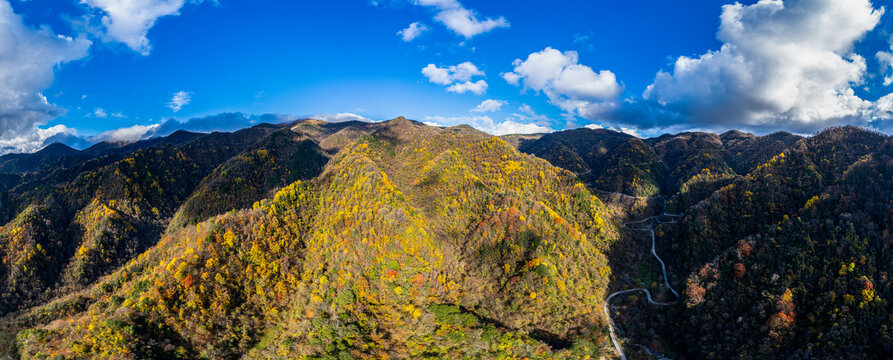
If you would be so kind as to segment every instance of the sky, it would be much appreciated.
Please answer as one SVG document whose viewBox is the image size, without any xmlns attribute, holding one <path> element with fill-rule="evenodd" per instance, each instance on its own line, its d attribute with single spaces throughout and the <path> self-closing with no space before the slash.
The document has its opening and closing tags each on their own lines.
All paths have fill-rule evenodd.
<svg viewBox="0 0 893 360">
<path fill-rule="evenodd" d="M 613 129 L 644 137 L 686 131 L 721 131 L 737 129 L 763 134 L 780 130 L 807 135 L 831 126 L 853 124 L 888 133 L 893 132 L 893 17 L 887 0 L 766 0 L 737 2 L 720 0 L 559 1 L 387 0 L 279 1 L 257 0 L 0 0 L 0 153 L 32 152 L 55 141 L 82 148 L 99 141 L 129 141 L 167 134 L 178 129 L 197 131 L 233 130 L 261 122 L 278 122 L 311 117 L 332 121 L 389 119 L 401 116 L 439 126 L 467 124 L 492 134 L 551 132 L 582 127 Z"/>
</svg>

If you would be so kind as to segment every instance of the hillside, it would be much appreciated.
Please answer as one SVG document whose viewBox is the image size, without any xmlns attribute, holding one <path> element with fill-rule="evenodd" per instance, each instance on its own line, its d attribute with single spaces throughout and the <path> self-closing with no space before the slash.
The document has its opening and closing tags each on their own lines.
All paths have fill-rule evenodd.
<svg viewBox="0 0 893 360">
<path fill-rule="evenodd" d="M 537 358 L 597 357 L 606 346 L 605 320 L 599 311 L 611 274 L 604 254 L 618 237 L 606 207 L 569 173 L 522 153 L 500 140 L 464 127 L 441 129 L 399 118 L 386 123 L 338 125 L 307 121 L 256 136 L 260 140 L 225 161 L 221 155 L 214 170 L 187 154 L 213 148 L 203 136 L 181 147 L 163 147 L 177 156 L 149 147 L 145 156 L 180 159 L 169 165 L 196 171 L 178 174 L 194 180 L 170 179 L 183 186 L 167 189 L 165 181 L 148 187 L 167 201 L 132 207 L 159 209 L 154 223 L 164 225 L 176 208 L 184 222 L 170 225 L 161 237 L 128 254 L 101 252 L 124 265 L 83 289 L 63 293 L 42 305 L 9 314 L 3 321 L 6 330 L 16 332 L 15 347 L 5 349 L 24 357 L 60 356 L 64 358 L 272 358 L 285 356 L 438 357 L 460 352 L 472 357 L 527 356 Z M 93 217 L 81 224 L 104 224 L 104 239 L 128 238 L 147 233 L 132 222 L 146 218 L 146 213 L 122 213 L 105 205 L 106 197 L 98 196 L 81 213 Z M 122 160 L 87 178 L 103 179 L 129 163 L 152 174 L 163 172 L 168 161 L 149 167 L 136 152 L 134 161 Z M 241 207 L 249 199 L 266 197 L 267 189 L 285 187 L 247 209 L 224 213 Z M 125 187 L 110 192 L 145 199 L 156 198 Z M 29 267 L 45 270 L 62 256 Z M 21 242 L 41 244 L 49 242 L 26 235 Z M 6 227 L 15 229 L 28 215 L 21 215 Z M 67 268 L 93 269 L 97 266 L 78 266 L 77 256 Z M 47 299 L 35 295 L 29 305 Z M 190 226 L 194 218 L 211 217 Z M 3 253 L 19 253 L 8 247 Z"/>
<path fill-rule="evenodd" d="M 671 283 L 683 289 L 679 306 L 657 307 L 638 300 L 620 300 L 616 307 L 631 342 L 668 353 L 675 358 L 804 358 L 884 358 L 891 350 L 891 310 L 887 299 L 893 289 L 890 284 L 893 204 L 890 168 L 892 155 L 891 138 L 854 127 L 832 128 L 805 139 L 785 132 L 759 136 L 733 131 L 718 135 L 702 133 L 685 133 L 644 140 L 667 171 L 652 179 L 669 199 L 669 211 L 685 213 L 679 224 L 667 223 L 658 226 L 658 250 L 669 262 Z M 593 161 L 605 161 L 605 155 L 625 149 L 620 144 L 595 152 L 587 150 L 622 136 L 618 133 L 577 130 L 551 134 L 521 148 L 585 176 Z M 642 261 L 638 268 L 621 268 L 639 281 L 654 284 L 654 268 Z M 603 186 L 610 177 L 596 172 L 604 180 L 591 182 L 594 187 Z M 636 259 L 633 250 L 622 256 Z M 660 292 L 664 289 L 650 285 L 652 291 Z M 628 194 L 642 196 L 632 189 Z"/>
<path fill-rule="evenodd" d="M 51 165 L 60 158 L 74 156 L 79 153 L 77 150 L 59 143 L 53 143 L 32 154 L 9 154 L 0 156 L 0 173 L 14 173 L 29 172 L 44 166 Z"/>
<path fill-rule="evenodd" d="M 669 134 L 643 140 L 626 134 L 604 129 L 595 130 L 583 128 L 554 133 L 520 143 L 519 150 L 546 159 L 552 164 L 575 172 L 595 190 L 639 197 L 648 197 L 660 195 L 670 198 L 670 208 L 676 211 L 682 211 L 702 200 L 737 177 L 745 175 L 754 169 L 795 144 L 801 137 L 786 133 L 777 133 L 761 136 L 732 131 L 720 135 L 705 133 L 691 133 Z"/>
<path fill-rule="evenodd" d="M 766 358 L 767 353 L 779 358 L 875 358 L 890 351 L 891 335 L 884 330 L 891 325 L 889 298 L 893 289 L 886 276 L 892 271 L 890 227 L 893 223 L 893 198 L 891 178 L 893 149 L 890 138 L 855 128 L 838 128 L 804 140 L 742 178 L 712 194 L 708 200 L 690 209 L 684 220 L 663 238 L 673 244 L 671 253 L 680 279 L 685 279 L 684 307 L 679 308 L 677 327 L 696 330 L 680 338 L 677 346 L 691 357 L 716 357 Z M 723 319 L 738 319 L 733 331 Z"/>
<path fill-rule="evenodd" d="M 106 359 L 181 358 L 583 358 L 616 357 L 607 326 L 612 320 L 631 359 L 661 352 L 675 358 L 882 358 L 891 351 L 890 316 L 893 205 L 893 139 L 855 127 L 833 128 L 806 138 L 784 133 L 757 136 L 740 132 L 675 134 L 645 140 L 607 130 L 580 129 L 543 135 L 493 137 L 466 126 L 441 128 L 399 118 L 380 123 L 303 121 L 279 125 L 261 125 L 231 133 L 184 133 L 128 144 L 107 144 L 57 157 L 51 165 L 1 175 L 0 202 L 5 224 L 0 230 L 0 351 L 14 358 Z M 650 227 L 654 227 L 654 250 L 667 265 L 667 280 L 651 252 Z M 647 303 L 636 288 L 648 289 L 662 306 Z M 625 291 L 603 312 L 606 297 L 615 291 Z M 660 215 L 654 220 L 623 224 L 650 214 Z M 678 304 L 673 299 L 668 283 L 681 293 Z"/>
<path fill-rule="evenodd" d="M 660 185 L 658 181 L 666 170 L 665 166 L 655 152 L 641 140 L 630 135 L 602 129 L 595 130 L 583 128 L 545 135 L 535 141 L 526 141 L 519 146 L 520 151 L 538 156 L 549 161 L 554 165 L 573 171 L 582 179 L 588 182 L 595 188 L 605 191 L 623 193 L 635 196 L 650 196 L 660 193 Z"/>
<path fill-rule="evenodd" d="M 659 307 L 634 298 L 618 301 L 615 306 L 621 327 L 627 332 L 630 351 L 645 346 L 676 358 L 697 359 L 798 359 L 883 358 L 890 352 L 891 336 L 887 330 L 893 323 L 888 298 L 893 290 L 889 281 L 893 218 L 893 196 L 890 192 L 893 151 L 890 137 L 853 127 L 833 128 L 802 139 L 742 176 L 735 174 L 701 200 L 680 207 L 681 192 L 672 199 L 685 217 L 661 221 L 655 232 L 657 249 L 670 269 L 670 282 L 682 293 L 678 305 Z M 786 146 L 794 138 L 785 134 L 775 134 L 762 138 L 728 132 L 720 137 L 728 159 L 738 158 L 736 167 L 745 172 L 752 161 L 740 147 L 740 141 L 750 142 L 750 157 L 761 157 L 769 151 L 761 148 Z M 713 135 L 680 135 L 689 138 L 688 153 L 711 155 L 722 148 Z M 623 269 L 637 279 L 655 279 L 654 270 L 642 265 L 637 269 Z M 675 142 L 678 135 L 650 140 L 655 144 Z M 724 165 L 712 155 L 707 163 Z M 662 291 L 652 283 L 652 291 Z"/>
<path fill-rule="evenodd" d="M 0 245 L 0 290 L 0 314 L 36 304 L 86 285 L 138 255 L 156 242 L 173 214 L 202 178 L 221 162 L 243 151 L 245 145 L 269 134 L 269 130 L 252 128 L 229 134 L 217 133 L 203 136 L 177 148 L 168 144 L 127 154 L 115 153 L 77 162 L 70 168 L 60 168 L 26 175 L 26 180 L 3 193 L 2 213 L 8 222 L 0 230 L 4 241 Z"/>
</svg>

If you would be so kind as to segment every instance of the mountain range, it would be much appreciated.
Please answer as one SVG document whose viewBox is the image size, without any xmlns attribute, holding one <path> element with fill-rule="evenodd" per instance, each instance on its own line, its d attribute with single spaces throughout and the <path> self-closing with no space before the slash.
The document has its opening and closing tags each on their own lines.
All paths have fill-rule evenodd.
<svg viewBox="0 0 893 360">
<path fill-rule="evenodd" d="M 893 312 L 889 303 L 893 265 L 893 139 L 858 127 L 830 128 L 807 138 L 783 132 L 760 136 L 734 131 L 718 134 L 690 132 L 644 139 L 605 129 L 578 129 L 538 135 L 494 137 L 467 126 L 442 128 L 400 118 L 378 123 L 306 121 L 259 125 L 229 133 L 179 133 L 131 143 L 101 143 L 80 151 L 55 143 L 35 153 L 0 156 L 0 355 L 24 359 L 471 358 L 581 359 L 619 356 L 610 333 L 620 333 L 622 356 L 698 359 L 797 359 L 886 358 L 893 350 Z M 656 306 L 637 293 L 605 302 L 610 293 L 642 287 L 669 306 Z M 655 215 L 653 236 L 626 224 Z M 681 291 L 677 300 L 665 283 Z"/>
</svg>

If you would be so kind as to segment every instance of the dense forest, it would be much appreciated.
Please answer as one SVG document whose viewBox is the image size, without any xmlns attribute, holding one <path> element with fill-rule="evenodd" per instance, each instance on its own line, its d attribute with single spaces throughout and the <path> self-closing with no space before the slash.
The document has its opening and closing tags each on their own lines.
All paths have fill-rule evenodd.
<svg viewBox="0 0 893 360">
<path fill-rule="evenodd" d="M 893 288 L 888 277 L 893 269 L 893 190 L 893 144 L 890 137 L 855 127 L 832 128 L 807 138 L 780 132 L 761 137 L 732 130 L 724 134 L 688 133 L 645 139 L 647 159 L 658 159 L 659 168 L 642 166 L 642 151 L 630 150 L 627 144 L 604 148 L 607 131 L 583 129 L 555 133 L 522 143 L 519 148 L 579 173 L 595 191 L 601 190 L 643 196 L 655 192 L 668 199 L 666 209 L 685 216 L 659 225 L 656 231 L 658 250 L 669 263 L 670 281 L 683 291 L 678 306 L 658 308 L 634 297 L 618 305 L 622 325 L 628 329 L 629 346 L 658 349 L 674 358 L 816 359 L 885 358 L 893 351 L 893 315 L 888 299 Z M 667 292 L 658 285 L 659 270 L 630 252 L 643 250 L 632 245 L 611 257 L 640 261 L 639 265 L 621 269 L 630 275 L 617 289 L 648 285 L 655 293 Z M 609 161 L 616 168 L 633 167 L 653 177 L 633 176 L 623 178 L 585 163 Z M 625 138 L 627 142 L 639 143 L 638 139 L 614 133 L 607 138 Z"/>
<path fill-rule="evenodd" d="M 263 124 L 231 133 L 179 133 L 132 143 L 102 143 L 81 151 L 54 144 L 36 153 L 0 156 L 0 356 L 26 359 L 447 358 L 592 359 L 617 356 L 608 332 L 612 321 L 622 334 L 622 347 L 633 357 L 785 359 L 886 358 L 893 350 L 893 311 L 889 302 L 893 264 L 893 139 L 856 127 L 832 128 L 807 138 L 782 132 L 759 137 L 734 130 L 723 134 L 686 133 L 643 139 L 608 130 L 577 129 L 542 135 L 493 137 L 467 126 L 441 128 L 399 118 L 381 123 L 304 121 L 275 125 Z M 614 300 L 606 317 L 605 300 L 613 291 L 645 287 L 663 302 L 672 300 L 658 265 L 648 252 L 653 239 L 624 223 L 662 214 L 655 221 L 655 249 L 667 263 L 669 281 L 682 295 L 674 305 L 655 307 L 636 294 Z"/>
<path fill-rule="evenodd" d="M 14 213 L 3 228 L 3 350 L 7 355 L 25 358 L 296 358 L 450 357 L 459 352 L 468 357 L 595 358 L 605 349 L 606 322 L 599 308 L 612 273 L 604 254 L 619 237 L 611 212 L 572 173 L 520 152 L 505 142 L 467 127 L 441 129 L 399 118 L 382 124 L 306 122 L 277 126 L 263 125 L 233 133 L 217 133 L 110 152 L 77 160 L 59 156 L 54 165 L 19 174 L 5 196 L 3 214 Z"/>
</svg>

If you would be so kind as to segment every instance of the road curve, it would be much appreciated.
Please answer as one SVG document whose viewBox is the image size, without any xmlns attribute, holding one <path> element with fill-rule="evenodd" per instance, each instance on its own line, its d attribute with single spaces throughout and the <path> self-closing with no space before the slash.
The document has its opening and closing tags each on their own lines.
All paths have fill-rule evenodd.
<svg viewBox="0 0 893 360">
<path fill-rule="evenodd" d="M 679 301 L 680 297 L 678 293 L 669 283 L 665 263 L 656 252 L 656 242 L 654 230 L 655 223 L 661 224 L 664 223 L 674 223 L 677 221 L 661 221 L 659 216 L 665 216 L 675 218 L 682 217 L 682 215 L 674 214 L 669 214 L 664 211 L 661 215 L 649 217 L 643 220 L 633 222 L 629 222 L 622 224 L 626 229 L 637 231 L 650 231 L 652 243 L 651 246 L 651 254 L 660 262 L 665 285 L 674 295 L 676 299 L 672 303 L 659 302 L 654 300 L 649 290 L 645 288 L 637 288 L 618 291 L 611 294 L 607 297 L 604 307 L 604 311 L 608 319 L 609 330 L 611 339 L 619 357 L 623 360 L 627 359 L 620 343 L 617 337 L 613 319 L 610 313 L 610 303 L 613 298 L 619 295 L 623 295 L 636 292 L 644 292 L 649 303 L 659 306 L 667 306 L 675 304 Z M 647 223 L 649 224 L 648 228 L 640 229 L 630 228 L 631 224 Z"/>
</svg>

